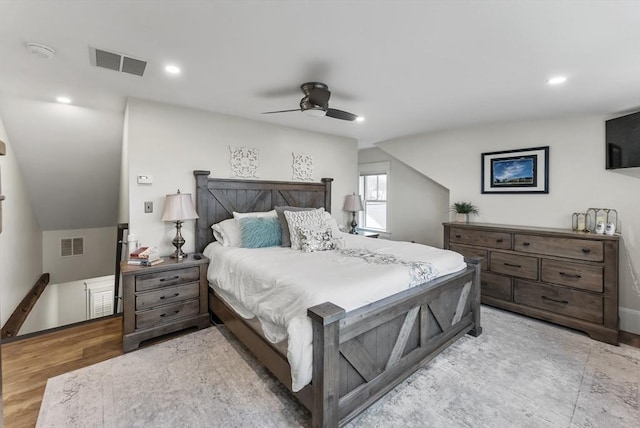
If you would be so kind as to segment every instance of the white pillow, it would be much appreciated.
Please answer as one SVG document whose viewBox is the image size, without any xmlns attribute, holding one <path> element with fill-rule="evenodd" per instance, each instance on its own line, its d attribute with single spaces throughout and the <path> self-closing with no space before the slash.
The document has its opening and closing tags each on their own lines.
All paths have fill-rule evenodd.
<svg viewBox="0 0 640 428">
<path fill-rule="evenodd" d="M 331 228 L 332 232 L 332 234 L 334 238 L 340 236 L 341 231 L 335 218 L 333 218 L 329 212 L 325 212 L 324 215 L 325 222 L 326 226 Z"/>
<path fill-rule="evenodd" d="M 238 223 L 235 219 L 228 219 L 210 226 L 212 227 L 214 238 L 224 246 L 227 247 L 240 247 L 242 242 L 242 236 L 240 227 Z"/>
<path fill-rule="evenodd" d="M 298 228 L 315 229 L 325 226 L 324 213 L 324 208 L 320 208 L 315 210 L 301 211 L 284 211 L 285 216 L 290 232 L 291 248 L 294 250 L 301 250 L 301 242 Z"/>
<path fill-rule="evenodd" d="M 270 210 L 272 211 L 264 212 L 249 212 L 245 213 L 233 212 L 233 215 L 236 220 L 243 218 L 254 217 L 252 218 L 259 217 L 277 217 L 276 211 L 274 210 Z"/>
</svg>

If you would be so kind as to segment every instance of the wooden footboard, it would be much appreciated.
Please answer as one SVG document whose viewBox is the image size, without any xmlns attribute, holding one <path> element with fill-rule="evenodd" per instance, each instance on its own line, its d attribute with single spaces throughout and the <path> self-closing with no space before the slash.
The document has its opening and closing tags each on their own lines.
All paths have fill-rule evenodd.
<svg viewBox="0 0 640 428">
<path fill-rule="evenodd" d="M 423 285 L 412 288 L 351 312 L 347 312 L 332 303 L 326 303 L 307 309 L 313 325 L 313 379 L 311 385 L 294 394 L 312 413 L 312 426 L 317 427 L 332 427 L 343 426 L 423 365 L 466 333 L 476 336 L 481 333 L 480 318 L 480 270 L 479 259 L 466 259 L 468 266 L 464 272 L 442 277 Z M 212 296 L 209 307 L 225 324 L 284 385 L 291 389 L 290 367 L 284 356 L 280 353 L 245 321 L 239 317 L 218 299 Z"/>
<path fill-rule="evenodd" d="M 313 403 L 312 414 L 314 427 L 332 427 L 344 425 L 460 337 L 466 333 L 481 334 L 480 315 L 479 265 L 476 260 L 468 260 L 469 266 L 464 273 L 441 278 L 348 313 L 336 305 L 326 303 L 310 308 L 307 313 L 312 320 L 314 336 L 313 386 Z"/>
</svg>

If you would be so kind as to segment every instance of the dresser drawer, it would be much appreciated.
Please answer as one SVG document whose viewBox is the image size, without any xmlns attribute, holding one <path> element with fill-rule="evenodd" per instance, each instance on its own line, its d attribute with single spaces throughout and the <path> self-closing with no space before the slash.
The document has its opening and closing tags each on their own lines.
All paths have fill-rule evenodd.
<svg viewBox="0 0 640 428">
<path fill-rule="evenodd" d="M 190 267 L 183 269 L 176 269 L 162 272 L 140 275 L 136 276 L 135 291 L 141 291 L 150 290 L 155 288 L 166 287 L 184 283 L 198 281 L 200 277 L 199 267 Z"/>
<path fill-rule="evenodd" d="M 514 249 L 518 251 L 542 254 L 592 261 L 603 261 L 604 257 L 603 242 L 594 240 L 551 237 L 545 237 L 522 234 L 515 234 L 514 239 Z"/>
<path fill-rule="evenodd" d="M 450 242 L 454 242 L 458 243 L 504 249 L 511 249 L 511 234 L 503 232 L 496 232 L 477 230 L 471 230 L 455 227 L 450 229 L 450 234 L 449 238 Z"/>
<path fill-rule="evenodd" d="M 511 278 L 506 276 L 495 274 L 488 272 L 481 272 L 481 294 L 507 301 L 512 301 L 512 295 Z"/>
<path fill-rule="evenodd" d="M 188 300 L 199 296 L 199 282 L 195 282 L 175 287 L 163 288 L 143 293 L 136 296 L 135 310 L 140 310 L 150 308 L 155 306 Z"/>
<path fill-rule="evenodd" d="M 538 280 L 538 258 L 534 257 L 496 252 L 490 252 L 490 271 L 529 279 Z"/>
<path fill-rule="evenodd" d="M 597 295 L 580 291 L 517 280 L 515 280 L 514 287 L 514 302 L 536 308 L 541 309 L 590 322 L 599 324 L 603 324 L 603 298 Z"/>
<path fill-rule="evenodd" d="M 593 291 L 602 292 L 604 280 L 602 267 L 570 262 L 542 259 L 541 278 L 542 281 Z"/>
<path fill-rule="evenodd" d="M 185 317 L 198 314 L 199 310 L 199 299 L 195 299 L 193 300 L 167 305 L 157 308 L 136 313 L 136 321 L 135 323 L 136 329 L 141 329 L 153 327 Z"/>
<path fill-rule="evenodd" d="M 461 254 L 466 257 L 482 257 L 481 264 L 481 270 L 487 270 L 488 262 L 488 254 L 487 250 L 478 248 L 470 247 L 459 245 L 450 245 L 449 248 L 450 250 Z"/>
</svg>

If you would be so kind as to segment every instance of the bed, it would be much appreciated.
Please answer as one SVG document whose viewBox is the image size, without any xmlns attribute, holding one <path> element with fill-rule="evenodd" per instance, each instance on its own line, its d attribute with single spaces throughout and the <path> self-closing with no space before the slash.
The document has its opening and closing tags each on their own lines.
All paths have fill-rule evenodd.
<svg viewBox="0 0 640 428">
<path fill-rule="evenodd" d="M 478 259 L 465 258 L 466 265 L 459 271 L 409 288 L 360 307 L 348 311 L 329 301 L 317 304 L 307 309 L 312 335 L 312 379 L 310 384 L 295 392 L 292 387 L 291 366 L 282 347 L 265 339 L 259 323 L 242 317 L 210 287 L 209 292 L 209 309 L 311 412 L 313 427 L 330 427 L 343 426 L 420 367 L 465 334 L 476 336 L 481 333 L 480 316 L 480 267 Z M 196 252 L 203 252 L 214 239 L 211 225 L 233 217 L 232 212 L 260 212 L 272 210 L 276 206 L 290 206 L 331 209 L 331 179 L 322 179 L 321 183 L 265 181 L 209 178 L 209 171 L 194 171 L 196 182 L 196 208 L 199 218 L 196 222 Z"/>
</svg>

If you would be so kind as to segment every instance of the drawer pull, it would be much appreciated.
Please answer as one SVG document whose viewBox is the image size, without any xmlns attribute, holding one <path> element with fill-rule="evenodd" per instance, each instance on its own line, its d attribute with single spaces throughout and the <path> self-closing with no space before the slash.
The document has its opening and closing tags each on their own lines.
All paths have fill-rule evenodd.
<svg viewBox="0 0 640 428">
<path fill-rule="evenodd" d="M 583 248 L 582 251 L 583 253 L 588 254 L 592 251 L 589 249 Z"/>
<path fill-rule="evenodd" d="M 160 300 L 163 300 L 167 298 L 168 297 L 175 297 L 179 296 L 180 293 L 174 293 L 173 296 L 162 296 L 161 295 Z"/>
<path fill-rule="evenodd" d="M 177 275 L 171 278 L 161 278 L 160 281 L 161 282 L 179 279 L 179 275 Z"/>
<path fill-rule="evenodd" d="M 578 279 L 581 278 L 581 275 L 575 274 L 570 274 L 563 272 L 559 272 L 560 275 L 565 277 Z"/>
<path fill-rule="evenodd" d="M 487 284 L 487 282 L 485 281 L 481 281 L 481 285 L 484 286 L 488 285 Z"/>
<path fill-rule="evenodd" d="M 530 243 L 528 242 L 523 242 L 523 243 L 522 245 L 526 247 L 530 246 Z"/>
<path fill-rule="evenodd" d="M 461 235 L 460 234 L 456 234 L 455 237 L 457 238 L 461 238 Z"/>
<path fill-rule="evenodd" d="M 517 264 L 513 264 L 505 262 L 504 261 L 504 265 L 511 267 L 517 268 L 521 268 L 522 266 Z"/>
<path fill-rule="evenodd" d="M 164 313 L 159 316 L 164 317 L 175 315 L 179 313 L 180 312 L 179 310 L 175 310 L 174 312 L 167 314 L 168 313 Z"/>
<path fill-rule="evenodd" d="M 570 302 L 566 300 L 560 300 L 548 297 L 543 295 L 543 296 L 540 297 L 544 300 L 554 301 L 553 302 L 564 304 L 568 304 Z"/>
<path fill-rule="evenodd" d="M 503 239 L 501 238 L 497 239 L 496 240 L 497 243 L 502 243 L 503 241 Z"/>
</svg>

